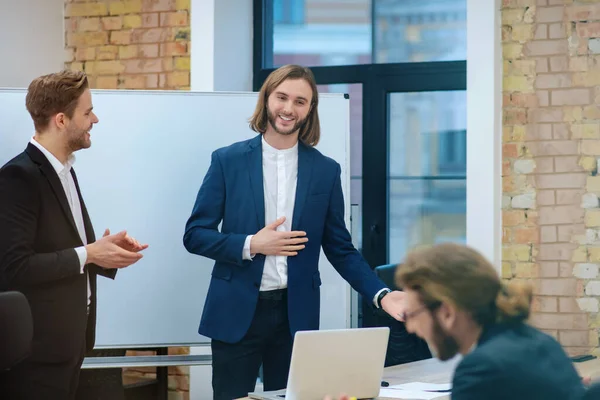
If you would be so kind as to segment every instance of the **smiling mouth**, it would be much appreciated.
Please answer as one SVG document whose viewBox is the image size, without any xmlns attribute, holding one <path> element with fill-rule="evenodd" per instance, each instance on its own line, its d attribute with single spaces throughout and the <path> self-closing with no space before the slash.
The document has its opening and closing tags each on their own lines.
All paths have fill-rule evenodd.
<svg viewBox="0 0 600 400">
<path fill-rule="evenodd" d="M 279 116 L 283 121 L 290 122 L 294 120 L 294 118 L 292 117 L 287 117 L 283 115 L 279 115 Z"/>
</svg>

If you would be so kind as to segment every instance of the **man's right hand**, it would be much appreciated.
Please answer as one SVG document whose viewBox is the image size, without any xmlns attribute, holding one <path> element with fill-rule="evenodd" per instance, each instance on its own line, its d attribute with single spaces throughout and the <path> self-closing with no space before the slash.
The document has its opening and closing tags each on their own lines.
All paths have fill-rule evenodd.
<svg viewBox="0 0 600 400">
<path fill-rule="evenodd" d="M 124 249 L 119 245 L 129 240 L 125 230 L 116 234 L 112 235 L 105 233 L 105 236 L 93 243 L 85 246 L 87 253 L 87 263 L 93 263 L 108 269 L 123 268 L 133 264 L 138 261 L 144 256 L 141 253 Z"/>
<path fill-rule="evenodd" d="M 306 232 L 300 231 L 277 231 L 277 227 L 281 225 L 285 221 L 285 217 L 281 217 L 274 222 L 266 226 L 252 237 L 250 244 L 250 253 L 255 254 L 260 253 L 266 255 L 293 256 L 297 255 L 297 252 L 305 248 L 304 244 L 309 240 L 306 237 Z"/>
</svg>

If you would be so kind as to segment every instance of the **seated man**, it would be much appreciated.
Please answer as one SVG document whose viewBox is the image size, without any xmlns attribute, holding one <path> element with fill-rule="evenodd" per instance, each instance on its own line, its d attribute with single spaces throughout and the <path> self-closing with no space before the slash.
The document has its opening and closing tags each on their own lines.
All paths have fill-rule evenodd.
<svg viewBox="0 0 600 400">
<path fill-rule="evenodd" d="M 477 252 L 467 247 L 448 243 L 412 252 L 396 274 L 397 287 L 402 287 L 405 293 L 405 311 L 402 316 L 408 330 L 426 340 L 435 356 L 441 360 L 449 360 L 459 353 L 463 356 L 453 375 L 452 400 L 499 400 L 542 399 L 547 400 L 582 399 L 585 391 L 586 378 L 583 383 L 570 360 L 556 340 L 525 323 L 529 315 L 532 294 L 530 287 L 512 282 L 507 285 L 501 282 L 497 273 L 489 262 Z M 338 400 L 350 400 L 349 396 L 343 395 Z"/>
<path fill-rule="evenodd" d="M 427 341 L 431 349 L 440 360 L 449 360 L 459 353 L 464 356 L 454 372 L 452 392 L 452 400 L 481 399 L 510 399 L 514 400 L 538 398 L 547 400 L 581 399 L 585 391 L 584 385 L 569 358 L 556 340 L 525 323 L 529 315 L 532 296 L 531 289 L 527 286 L 513 282 L 506 284 L 501 282 L 496 271 L 484 257 L 472 249 L 459 245 L 447 243 L 409 253 L 403 268 L 397 271 L 396 278 L 398 286 L 403 288 L 405 293 L 405 312 L 403 316 L 408 331 L 413 332 Z"/>
</svg>

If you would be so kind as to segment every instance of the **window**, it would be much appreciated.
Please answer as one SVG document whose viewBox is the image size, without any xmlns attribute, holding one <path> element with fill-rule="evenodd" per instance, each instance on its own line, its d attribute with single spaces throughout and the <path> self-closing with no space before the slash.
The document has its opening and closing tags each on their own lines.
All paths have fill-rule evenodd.
<svg viewBox="0 0 600 400">
<path fill-rule="evenodd" d="M 273 0 L 273 12 L 274 24 L 291 25 L 304 23 L 304 6 L 305 8 L 304 0 Z"/>
</svg>

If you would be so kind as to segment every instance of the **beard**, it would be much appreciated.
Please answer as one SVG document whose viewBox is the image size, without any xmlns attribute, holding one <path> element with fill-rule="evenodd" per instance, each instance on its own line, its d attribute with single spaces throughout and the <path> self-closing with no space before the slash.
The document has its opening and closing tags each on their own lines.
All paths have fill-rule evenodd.
<svg viewBox="0 0 600 400">
<path fill-rule="evenodd" d="M 278 128 L 276 123 L 277 119 L 277 115 L 271 112 L 271 110 L 267 108 L 267 112 L 268 122 L 277 133 L 284 135 L 290 135 L 301 129 L 305 124 L 307 120 L 307 117 L 303 119 L 297 121 L 292 127 L 285 130 Z"/>
<path fill-rule="evenodd" d="M 83 149 L 88 149 L 91 145 L 91 141 L 87 136 L 87 132 L 91 129 L 91 125 L 88 129 L 83 129 L 70 125 L 67 129 L 67 144 L 69 149 L 73 152 Z"/>
<path fill-rule="evenodd" d="M 453 358 L 458 352 L 459 346 L 456 340 L 451 336 L 446 333 L 440 324 L 437 318 L 435 316 L 433 319 L 433 334 L 431 346 L 431 350 L 434 356 L 442 361 L 446 361 Z"/>
</svg>

